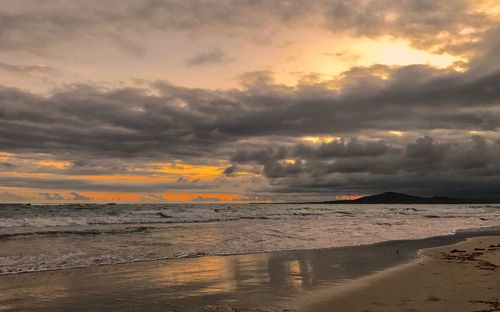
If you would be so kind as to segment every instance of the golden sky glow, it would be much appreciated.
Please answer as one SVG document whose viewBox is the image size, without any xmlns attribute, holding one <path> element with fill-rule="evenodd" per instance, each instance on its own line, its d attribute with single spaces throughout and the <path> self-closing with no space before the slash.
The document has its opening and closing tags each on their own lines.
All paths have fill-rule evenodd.
<svg viewBox="0 0 500 312">
<path fill-rule="evenodd" d="M 41 161 L 36 161 L 35 164 L 39 166 L 49 167 L 53 167 L 59 169 L 65 169 L 70 166 L 70 163 L 65 161 L 47 160 L 39 160 Z"/>
<path fill-rule="evenodd" d="M 221 174 L 227 166 L 221 166 L 207 165 L 203 166 L 178 163 L 167 163 L 163 164 L 155 164 L 153 169 L 151 170 L 152 172 L 161 173 L 166 175 L 179 176 L 195 179 L 213 179 Z"/>
</svg>

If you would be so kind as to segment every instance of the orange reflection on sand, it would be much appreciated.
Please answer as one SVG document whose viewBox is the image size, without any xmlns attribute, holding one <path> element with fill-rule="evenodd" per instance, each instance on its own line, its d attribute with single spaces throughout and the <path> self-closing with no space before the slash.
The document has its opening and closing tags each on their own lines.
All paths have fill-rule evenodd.
<svg viewBox="0 0 500 312">
<path fill-rule="evenodd" d="M 172 285 L 198 285 L 199 287 L 193 288 L 187 296 L 203 294 L 212 294 L 232 291 L 236 289 L 236 284 L 234 274 L 234 261 L 229 257 L 202 257 L 185 261 L 179 261 L 172 265 L 164 268 L 160 273 L 161 277 L 165 284 Z"/>
<path fill-rule="evenodd" d="M 300 264 L 298 260 L 293 260 L 286 263 L 286 266 L 289 273 L 289 276 L 291 284 L 295 287 L 300 287 L 303 285 L 303 281 L 301 269 Z"/>
<path fill-rule="evenodd" d="M 293 287 L 298 288 L 303 288 L 306 284 L 311 283 L 312 275 L 312 267 L 308 261 L 302 260 L 292 260 L 285 263 L 287 269 L 290 282 Z"/>
</svg>

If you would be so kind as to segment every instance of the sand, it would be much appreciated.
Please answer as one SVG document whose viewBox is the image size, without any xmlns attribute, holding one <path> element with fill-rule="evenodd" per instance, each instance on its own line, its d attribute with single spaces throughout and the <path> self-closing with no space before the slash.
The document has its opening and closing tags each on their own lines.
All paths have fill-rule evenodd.
<svg viewBox="0 0 500 312">
<path fill-rule="evenodd" d="M 500 311 L 500 236 L 472 238 L 460 243 L 448 246 L 428 249 L 422 251 L 415 261 L 362 278 L 358 279 L 339 287 L 334 287 L 328 295 L 326 290 L 322 292 L 322 299 L 317 296 L 301 300 L 299 311 L 312 311 L 317 312 L 336 311 L 442 311 Z"/>
</svg>

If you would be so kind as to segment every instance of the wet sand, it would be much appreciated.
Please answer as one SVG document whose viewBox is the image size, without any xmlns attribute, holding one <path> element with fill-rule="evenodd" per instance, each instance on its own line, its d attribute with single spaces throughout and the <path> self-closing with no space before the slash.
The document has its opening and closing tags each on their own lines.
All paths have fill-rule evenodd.
<svg viewBox="0 0 500 312">
<path fill-rule="evenodd" d="M 180 259 L 104 266 L 56 271 L 6 275 L 0 276 L 0 311 L 204 311 L 292 311 L 299 308 L 309 311 L 355 311 L 351 307 L 354 303 L 365 302 L 367 307 L 359 311 L 387 311 L 391 305 L 385 302 L 387 298 L 378 291 L 370 293 L 365 286 L 375 284 L 374 280 L 384 280 L 396 288 L 402 276 L 393 280 L 376 277 L 410 266 L 408 278 L 424 273 L 431 276 L 435 288 L 455 282 L 446 275 L 454 276 L 460 272 L 459 266 L 468 262 L 462 258 L 439 259 L 439 251 L 432 261 L 445 261 L 447 269 L 435 276 L 434 267 L 422 267 L 421 263 L 413 264 L 415 257 L 419 249 L 453 244 L 472 236 L 500 234 L 496 231 L 487 233 L 462 233 L 457 235 L 410 241 L 397 241 L 361 246 L 315 250 L 288 251 L 258 254 Z M 447 296 L 439 292 L 428 294 L 420 290 L 400 300 L 427 300 L 431 304 L 446 304 Z M 402 306 L 403 301 L 398 301 L 394 311 L 403 311 L 411 306 L 412 301 L 407 302 L 407 306 Z M 476 269 L 483 274 L 499 273 L 495 270 Z M 494 300 L 486 296 L 477 296 L 469 300 Z M 452 255 L 462 257 L 470 255 L 468 251 Z M 487 261 L 493 256 L 487 253 L 482 256 Z M 478 280 L 476 287 L 481 287 L 483 280 Z M 341 309 L 332 309 L 332 304 Z M 474 278 L 474 270 L 469 273 Z M 312 302 L 319 305 L 311 307 Z"/>
<path fill-rule="evenodd" d="M 357 280 L 346 287 L 332 288 L 330 293 L 324 291 L 322 297 L 309 298 L 300 304 L 300 311 L 313 311 L 317 312 L 336 311 L 461 311 L 500 311 L 500 236 L 494 237 L 477 237 L 454 245 L 424 250 L 415 261 L 378 273 Z"/>
</svg>

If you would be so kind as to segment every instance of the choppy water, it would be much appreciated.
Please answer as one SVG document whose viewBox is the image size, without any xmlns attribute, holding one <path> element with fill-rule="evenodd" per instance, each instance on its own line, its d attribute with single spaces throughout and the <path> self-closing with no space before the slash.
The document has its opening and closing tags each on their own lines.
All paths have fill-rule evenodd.
<svg viewBox="0 0 500 312">
<path fill-rule="evenodd" d="M 500 226 L 500 205 L 332 205 L 280 204 L 271 205 L 243 204 L 235 205 L 211 204 L 166 204 L 158 205 L 0 205 L 0 274 L 59 269 L 107 264 L 209 255 L 239 254 L 294 249 L 310 249 L 358 245 L 398 239 L 413 239 L 450 234 L 458 230 Z"/>
</svg>

